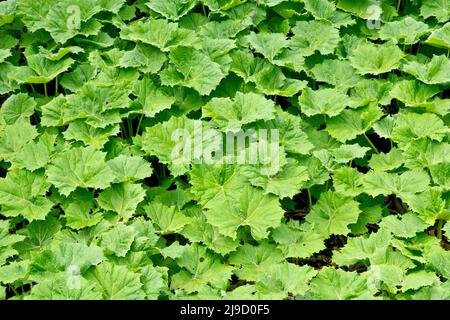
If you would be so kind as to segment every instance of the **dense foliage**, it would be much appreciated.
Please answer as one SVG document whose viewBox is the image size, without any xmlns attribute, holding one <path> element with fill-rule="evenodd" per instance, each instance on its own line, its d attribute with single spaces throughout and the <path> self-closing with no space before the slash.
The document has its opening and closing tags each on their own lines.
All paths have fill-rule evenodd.
<svg viewBox="0 0 450 320">
<path fill-rule="evenodd" d="M 15 299 L 450 299 L 450 252 L 449 173 L 450 1 L 446 0 L 83 0 L 7 0 L 0 3 L 0 298 Z M 268 131 L 280 141 L 269 162 L 237 163 L 235 157 L 267 142 L 270 136 L 254 136 L 211 164 L 204 159 L 224 147 L 197 130 L 199 125 L 227 137 L 232 133 Z M 202 148 L 194 158 L 174 158 L 178 129 L 194 138 L 183 146 Z"/>
</svg>

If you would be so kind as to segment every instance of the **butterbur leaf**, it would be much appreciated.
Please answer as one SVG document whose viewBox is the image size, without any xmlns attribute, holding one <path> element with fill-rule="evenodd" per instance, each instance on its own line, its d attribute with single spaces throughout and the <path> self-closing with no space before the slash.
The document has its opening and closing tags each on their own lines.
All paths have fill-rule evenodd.
<svg viewBox="0 0 450 320">
<path fill-rule="evenodd" d="M 165 18 L 173 20 L 177 20 L 181 17 L 186 14 L 196 5 L 196 0 L 157 0 L 156 1 L 152 1 L 146 4 L 149 8 L 157 12 L 165 17 Z"/>
<path fill-rule="evenodd" d="M 444 123 L 437 115 L 429 113 L 420 114 L 412 113 L 407 113 L 398 116 L 395 120 L 395 125 L 392 132 L 392 139 L 397 142 L 403 144 L 412 142 L 414 140 L 418 140 L 427 137 L 434 140 L 441 141 L 449 131 L 448 127 L 445 126 Z"/>
<path fill-rule="evenodd" d="M 81 277 L 79 279 L 80 284 L 78 288 L 68 285 L 68 278 L 66 272 L 61 272 L 41 282 L 32 288 L 30 295 L 25 298 L 28 300 L 97 300 L 103 298 L 100 289 L 94 284 Z"/>
<path fill-rule="evenodd" d="M 389 216 L 384 218 L 380 223 L 380 227 L 385 230 L 387 230 L 397 237 L 404 238 L 410 238 L 415 237 L 417 233 L 425 230 L 429 225 L 425 223 L 416 215 L 412 213 L 406 213 L 399 218 L 395 216 Z"/>
<path fill-rule="evenodd" d="M 336 192 L 343 194 L 345 196 L 349 196 L 354 197 L 360 194 L 364 191 L 362 184 L 362 179 L 364 175 L 353 168 L 349 167 L 343 167 L 338 169 L 333 172 L 333 179 L 334 185 Z"/>
<path fill-rule="evenodd" d="M 390 92 L 392 88 L 392 83 L 388 81 L 377 79 L 362 79 L 351 89 L 350 96 L 358 105 L 363 106 L 369 103 L 378 103 L 382 105 L 388 105 L 391 101 Z"/>
<path fill-rule="evenodd" d="M 193 219 L 189 224 L 185 226 L 181 233 L 186 237 L 192 242 L 198 242 L 202 243 L 215 252 L 224 255 L 236 250 L 239 244 L 238 241 L 234 240 L 229 237 L 221 235 L 218 230 L 218 229 L 207 223 L 205 218 L 203 217 L 201 218 Z"/>
<path fill-rule="evenodd" d="M 346 234 L 350 232 L 348 225 L 356 222 L 361 211 L 360 211 L 358 202 L 328 190 L 327 192 L 323 193 L 316 204 L 312 208 L 309 214 L 306 215 L 306 221 L 312 224 L 315 231 L 323 235 L 340 234 Z"/>
<path fill-rule="evenodd" d="M 395 84 L 390 94 L 394 98 L 406 104 L 405 105 L 413 107 L 425 105 L 429 99 L 439 92 L 438 86 L 427 85 L 415 80 L 403 80 Z"/>
<path fill-rule="evenodd" d="M 299 102 L 302 112 L 308 116 L 317 115 L 317 114 L 326 115 L 332 117 L 336 116 L 342 112 L 346 107 L 352 105 L 352 100 L 346 95 L 335 89 L 322 89 L 315 91 L 307 88 L 301 92 L 303 93 L 299 99 Z"/>
<path fill-rule="evenodd" d="M 365 259 L 371 260 L 378 255 L 385 252 L 391 241 L 391 236 L 389 232 L 383 229 L 379 231 L 371 234 L 367 237 L 362 236 L 349 238 L 346 245 L 341 250 L 333 252 L 333 261 L 339 265 L 349 266 Z"/>
<path fill-rule="evenodd" d="M 230 254 L 230 263 L 238 267 L 235 272 L 239 278 L 249 281 L 255 281 L 262 276 L 267 273 L 272 265 L 275 264 L 281 263 L 284 259 L 282 252 L 273 245 L 264 242 L 257 246 L 253 246 L 249 244 L 245 244 L 241 246 L 234 252 Z"/>
<path fill-rule="evenodd" d="M 382 26 L 379 32 L 380 38 L 383 40 L 391 40 L 395 43 L 399 43 L 398 42 L 411 45 L 419 41 L 421 36 L 427 33 L 429 29 L 428 25 L 424 22 L 418 21 L 411 17 L 407 17 L 403 19 L 398 21 L 388 22 Z"/>
<path fill-rule="evenodd" d="M 420 13 L 424 18 L 435 17 L 438 21 L 443 22 L 447 21 L 449 19 L 450 11 L 450 4 L 445 0 L 431 0 L 429 1 L 424 1 L 420 9 Z"/>
<path fill-rule="evenodd" d="M 341 269 L 335 269 L 331 267 L 326 267 L 321 269 L 317 276 L 311 281 L 311 295 L 314 299 L 329 300 L 339 300 L 362 299 L 367 299 L 370 295 L 371 292 L 367 285 L 367 280 L 365 276 L 355 272 L 346 272 Z"/>
<path fill-rule="evenodd" d="M 205 207 L 210 208 L 216 205 L 216 203 L 229 200 L 232 201 L 237 201 L 240 195 L 236 190 L 240 190 L 245 187 L 248 183 L 239 166 L 235 165 L 208 165 L 194 164 L 190 173 L 192 186 L 192 193 L 198 198 L 198 202 Z"/>
<path fill-rule="evenodd" d="M 146 20 L 137 20 L 123 27 L 121 33 L 121 37 L 124 39 L 134 41 L 139 41 L 156 47 L 163 51 L 168 51 L 173 47 L 192 44 L 195 40 L 195 33 L 191 30 L 178 28 L 176 23 L 172 23 L 162 19 L 150 19 Z"/>
<path fill-rule="evenodd" d="M 376 196 L 380 194 L 386 195 L 395 194 L 401 197 L 407 195 L 421 192 L 428 188 L 430 180 L 429 176 L 422 170 L 416 169 L 407 171 L 399 175 L 391 173 L 376 171 L 366 174 L 363 179 L 363 183 L 365 192 L 372 196 Z"/>
<path fill-rule="evenodd" d="M 404 64 L 403 71 L 412 75 L 421 81 L 427 84 L 435 84 L 446 83 L 450 81 L 450 76 L 448 73 L 450 66 L 450 60 L 446 56 L 442 55 L 433 55 L 432 59 L 427 63 L 423 64 L 416 61 L 412 61 Z"/>
<path fill-rule="evenodd" d="M 145 296 L 140 279 L 139 275 L 129 270 L 126 266 L 113 264 L 109 262 L 103 262 L 90 272 L 87 277 L 92 281 L 98 285 L 102 293 L 102 298 L 106 300 L 121 300 L 125 299 L 142 300 Z"/>
<path fill-rule="evenodd" d="M 425 270 L 419 270 L 421 271 L 411 273 L 406 275 L 403 281 L 402 291 L 404 292 L 408 290 L 416 290 L 422 287 L 427 286 L 431 286 L 435 284 L 440 280 L 434 272 L 429 272 Z"/>
<path fill-rule="evenodd" d="M 273 61 L 275 57 L 279 54 L 282 49 L 288 47 L 288 41 L 283 33 L 251 33 L 248 37 L 250 44 L 255 50 L 257 52 L 262 54 L 266 58 L 270 61 Z"/>
<path fill-rule="evenodd" d="M 373 154 L 369 161 L 369 165 L 373 170 L 378 171 L 387 171 L 395 169 L 401 166 L 404 162 L 403 153 L 397 148 L 392 148 L 389 153 Z"/>
<path fill-rule="evenodd" d="M 291 197 L 300 192 L 302 186 L 309 178 L 307 170 L 307 167 L 301 166 L 298 162 L 293 159 L 288 159 L 287 163 L 283 166 L 279 172 L 273 175 L 265 175 L 259 167 L 253 166 L 249 166 L 243 169 L 245 174 L 252 185 L 264 189 L 266 194 L 272 193 L 277 195 L 281 198 L 287 197 Z"/>
<path fill-rule="evenodd" d="M 220 82 L 225 76 L 221 69 L 219 64 L 210 60 L 208 56 L 192 48 L 180 46 L 172 49 L 169 55 L 171 61 L 182 76 L 181 83 L 185 86 L 195 89 L 202 95 L 208 95 L 214 89 L 215 89 Z M 164 81 L 164 77 L 162 74 L 162 80 L 163 84 L 168 81 Z"/>
<path fill-rule="evenodd" d="M 292 31 L 294 34 L 290 41 L 289 48 L 296 52 L 297 52 L 304 56 L 309 56 L 313 54 L 317 51 L 324 55 L 333 53 L 339 42 L 339 30 L 325 23 L 318 21 L 298 21 Z"/>
<path fill-rule="evenodd" d="M 53 61 L 44 57 L 40 55 L 33 55 L 27 57 L 28 66 L 22 66 L 17 68 L 15 73 L 10 75 L 11 79 L 12 79 L 20 83 L 47 83 L 56 77 L 61 73 L 67 71 L 73 63 L 75 61 L 71 58 L 69 58 L 57 61 Z"/>
<path fill-rule="evenodd" d="M 127 67 L 138 68 L 143 71 L 149 73 L 155 73 L 159 71 L 167 59 L 164 53 L 157 48 L 153 46 L 145 44 L 138 43 L 134 49 L 130 51 L 125 51 L 121 57 L 119 61 L 119 66 L 127 68 Z"/>
<path fill-rule="evenodd" d="M 316 80 L 324 82 L 331 84 L 340 89 L 344 90 L 352 87 L 358 84 L 362 79 L 358 74 L 357 76 L 355 69 L 351 66 L 349 62 L 340 60 L 326 60 L 321 63 L 314 66 L 310 71 L 313 75 Z"/>
<path fill-rule="evenodd" d="M 301 296 L 305 295 L 308 289 L 308 282 L 318 273 L 311 266 L 300 266 L 286 262 L 284 263 L 272 265 L 268 272 L 260 277 L 256 285 L 257 293 L 262 299 L 286 299 L 288 295 Z"/>
<path fill-rule="evenodd" d="M 29 267 L 29 261 L 25 260 L 24 261 L 14 262 L 7 264 L 9 265 L 1 266 L 0 269 L 0 282 L 4 284 L 7 284 L 12 283 L 18 280 L 25 278 L 28 273 Z"/>
<path fill-rule="evenodd" d="M 272 66 L 271 66 L 264 69 L 258 73 L 255 79 L 256 84 L 258 89 L 264 93 L 270 95 L 276 95 L 288 97 L 293 96 L 306 87 L 307 82 L 303 80 L 291 79 L 286 77 L 280 69 Z"/>
<path fill-rule="evenodd" d="M 100 207 L 106 210 L 110 210 L 116 212 L 122 219 L 127 220 L 131 218 L 135 211 L 138 205 L 144 200 L 145 196 L 145 192 L 140 184 L 134 184 L 127 182 L 122 183 L 114 184 L 100 193 L 99 197 L 97 199 Z"/>
<path fill-rule="evenodd" d="M 404 53 L 396 45 L 390 44 L 377 45 L 369 43 L 361 44 L 354 50 L 349 58 L 350 63 L 357 71 L 361 75 L 369 74 L 378 75 L 388 72 L 399 67 L 400 63 L 404 56 Z"/>
<path fill-rule="evenodd" d="M 438 47 L 450 49 L 450 23 L 447 23 L 441 28 L 433 31 L 426 41 L 429 44 L 433 46 Z"/>
<path fill-rule="evenodd" d="M 25 121 L 20 121 L 5 127 L 3 131 L 0 131 L 0 158 L 7 161 L 11 161 L 20 150 L 28 143 L 37 137 L 38 133 L 35 127 Z"/>
<path fill-rule="evenodd" d="M 94 197 L 92 193 L 84 189 L 79 188 L 72 192 L 68 198 L 63 201 L 61 205 L 64 210 L 65 215 L 64 216 L 66 220 L 66 225 L 71 228 L 77 230 L 93 226 L 99 223 L 102 218 L 101 213 L 97 212 L 90 214 L 94 207 Z"/>
<path fill-rule="evenodd" d="M 78 187 L 85 188 L 96 188 L 103 189 L 107 188 L 114 179 L 113 173 L 105 161 L 105 153 L 96 150 L 92 147 L 81 147 L 71 149 L 60 154 L 56 158 L 51 161 L 47 171 L 48 180 L 55 185 L 62 194 L 67 196 Z"/>
<path fill-rule="evenodd" d="M 138 156 L 129 156 L 122 154 L 109 161 L 108 160 L 108 165 L 115 174 L 115 182 L 123 182 L 141 180 L 151 176 L 153 171 L 150 165 L 142 158 Z"/>
<path fill-rule="evenodd" d="M 145 207 L 145 211 L 147 215 L 153 222 L 158 228 L 157 232 L 164 235 L 165 234 L 177 233 L 183 229 L 183 227 L 191 222 L 191 218 L 186 216 L 179 210 L 174 206 L 169 207 L 163 204 L 157 202 L 153 202 Z"/>
<path fill-rule="evenodd" d="M 117 224 L 110 230 L 102 234 L 102 238 L 101 243 L 102 247 L 106 249 L 108 253 L 112 253 L 120 257 L 124 257 L 130 249 L 136 235 L 136 231 L 132 227 L 122 224 Z"/>
<path fill-rule="evenodd" d="M 171 288 L 178 290 L 182 289 L 189 293 L 201 290 L 210 286 L 219 289 L 224 289 L 231 277 L 233 267 L 222 264 L 219 257 L 206 249 L 205 247 L 195 244 L 193 244 L 182 248 L 181 256 L 177 260 L 178 263 L 183 269 L 172 277 Z"/>
<path fill-rule="evenodd" d="M 0 179 L 0 204 L 2 207 L 2 214 L 6 216 L 16 216 L 21 215 L 30 221 L 37 220 L 43 220 L 47 215 L 54 204 L 49 199 L 45 197 L 45 195 L 50 186 L 46 180 L 42 171 L 38 172 L 33 172 L 23 169 L 21 170 L 12 171 L 4 178 Z"/>
<path fill-rule="evenodd" d="M 369 106 L 357 109 L 358 110 L 345 110 L 338 116 L 327 120 L 327 132 L 334 138 L 341 142 L 345 142 L 353 139 L 369 130 L 372 126 L 383 114 L 380 108 L 374 104 L 370 104 Z"/>
<path fill-rule="evenodd" d="M 147 117 L 152 117 L 163 110 L 170 108 L 176 100 L 170 93 L 167 89 L 158 87 L 153 80 L 149 77 L 145 77 L 137 83 L 134 88 L 134 92 L 138 97 L 138 102 L 142 105 L 144 113 Z"/>
<path fill-rule="evenodd" d="M 18 94 L 10 96 L 2 105 L 2 114 L 4 119 L 7 124 L 11 125 L 18 121 L 23 120 L 25 123 L 34 112 L 34 108 L 36 107 L 36 103 L 34 99 L 23 93 Z"/>
<path fill-rule="evenodd" d="M 325 249 L 325 245 L 324 241 L 326 237 L 316 232 L 310 228 L 305 228 L 303 229 L 293 223 L 284 224 L 274 230 L 271 234 L 272 238 L 276 242 L 286 258 L 308 258 L 313 254 Z"/>
<path fill-rule="evenodd" d="M 283 215 L 283 211 L 279 205 L 277 197 L 270 195 L 264 195 L 264 192 L 252 187 L 247 187 L 242 190 L 237 203 L 225 200 L 215 202 L 215 206 L 207 211 L 205 214 L 209 223 L 217 227 L 221 233 L 234 239 L 236 238 L 236 233 L 240 226 L 249 226 L 251 230 L 252 236 L 256 239 L 263 239 L 267 234 L 267 229 L 271 227 L 277 227 L 280 223 L 281 219 Z"/>
<path fill-rule="evenodd" d="M 272 101 L 266 99 L 261 95 L 253 93 L 245 93 L 237 92 L 233 102 L 228 98 L 213 98 L 208 104 L 203 107 L 203 117 L 212 118 L 213 121 L 218 124 L 221 130 L 226 131 L 239 131 L 243 125 L 259 120 L 269 120 L 274 118 L 275 109 Z"/>
</svg>

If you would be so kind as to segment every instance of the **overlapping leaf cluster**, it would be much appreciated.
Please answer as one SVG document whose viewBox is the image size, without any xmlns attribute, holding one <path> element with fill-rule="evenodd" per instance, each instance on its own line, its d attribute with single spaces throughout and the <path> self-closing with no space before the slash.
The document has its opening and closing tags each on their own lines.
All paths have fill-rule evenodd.
<svg viewBox="0 0 450 320">
<path fill-rule="evenodd" d="M 0 3 L 0 298 L 23 299 L 450 299 L 449 126 L 450 46 L 449 0 L 135 0 L 7 0 Z M 279 129 L 281 144 L 276 166 L 228 163 L 181 162 L 173 158 L 173 133 L 182 128 L 194 136 L 197 123 L 225 133 L 254 129 Z M 198 137 L 208 148 L 215 145 L 203 137 Z"/>
</svg>

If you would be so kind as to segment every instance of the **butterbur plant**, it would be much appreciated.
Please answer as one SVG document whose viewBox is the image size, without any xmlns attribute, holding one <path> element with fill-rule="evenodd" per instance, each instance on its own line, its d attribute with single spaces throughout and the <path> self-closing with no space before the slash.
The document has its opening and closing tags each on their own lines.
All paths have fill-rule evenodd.
<svg viewBox="0 0 450 320">
<path fill-rule="evenodd" d="M 0 299 L 252 299 L 450 299 L 449 125 L 450 93 L 450 0 L 71 0 L 9 0 L 0 3 Z"/>
</svg>

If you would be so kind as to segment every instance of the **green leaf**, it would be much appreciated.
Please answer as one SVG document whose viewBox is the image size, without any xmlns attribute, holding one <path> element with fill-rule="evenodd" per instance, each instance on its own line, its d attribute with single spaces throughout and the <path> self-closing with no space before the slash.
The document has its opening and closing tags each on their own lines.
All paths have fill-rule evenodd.
<svg viewBox="0 0 450 320">
<path fill-rule="evenodd" d="M 190 293 L 204 289 L 210 286 L 222 290 L 226 288 L 231 277 L 233 268 L 222 263 L 219 257 L 209 251 L 204 247 L 196 244 L 184 246 L 180 257 L 176 259 L 179 266 L 183 268 L 181 271 L 173 275 L 171 283 L 171 288 L 177 290 L 183 290 Z"/>
<path fill-rule="evenodd" d="M 326 248 L 324 241 L 326 237 L 309 228 L 302 228 L 293 222 L 284 224 L 273 230 L 271 235 L 274 241 L 276 242 L 286 258 L 307 258 L 316 253 Z"/>
<path fill-rule="evenodd" d="M 339 42 L 339 30 L 325 23 L 318 21 L 298 21 L 295 26 L 291 30 L 295 36 L 291 37 L 289 48 L 303 56 L 309 56 L 313 54 L 317 51 L 324 55 L 333 53 Z"/>
<path fill-rule="evenodd" d="M 117 213 L 121 219 L 126 220 L 130 219 L 135 212 L 138 205 L 144 200 L 145 196 L 145 191 L 140 184 L 133 184 L 129 182 L 124 182 L 122 183 L 114 184 L 110 187 L 100 193 L 99 197 L 97 199 L 99 206 L 105 210 L 109 210 L 113 211 Z"/>
<path fill-rule="evenodd" d="M 131 227 L 120 223 L 115 225 L 112 229 L 102 234 L 101 239 L 101 244 L 103 248 L 105 248 L 107 253 L 112 253 L 119 257 L 124 257 L 130 250 L 133 242 L 136 236 L 136 231 Z"/>
<path fill-rule="evenodd" d="M 11 284 L 18 280 L 25 278 L 28 273 L 29 269 L 29 261 L 25 260 L 24 261 L 14 262 L 9 263 L 8 265 L 2 266 L 0 268 L 0 282 L 6 285 L 7 284 Z"/>
<path fill-rule="evenodd" d="M 94 188 L 103 189 L 107 188 L 114 179 L 113 173 L 105 161 L 105 153 L 96 150 L 92 147 L 80 147 L 71 149 L 60 154 L 51 161 L 47 171 L 48 181 L 55 185 L 62 194 L 67 196 L 78 187 L 85 188 Z"/>
<path fill-rule="evenodd" d="M 214 165 L 194 164 L 190 173 L 192 187 L 191 191 L 195 196 L 201 205 L 207 208 L 211 208 L 217 204 L 215 203 L 225 202 L 229 200 L 232 202 L 239 201 L 240 193 L 235 190 L 240 190 L 248 185 L 246 177 L 243 174 L 240 166 L 234 165 Z"/>
<path fill-rule="evenodd" d="M 433 285 L 438 283 L 439 279 L 435 273 L 426 271 L 424 270 L 419 270 L 421 271 L 414 272 L 406 275 L 403 281 L 402 291 L 405 292 L 408 290 L 416 290 L 422 287 L 427 286 L 433 286 Z"/>
<path fill-rule="evenodd" d="M 152 202 L 144 208 L 147 215 L 158 228 L 157 232 L 163 235 L 168 234 L 177 233 L 181 231 L 183 227 L 191 222 L 191 218 L 186 216 L 179 210 L 174 206 L 169 207 L 161 203 L 156 202 Z"/>
<path fill-rule="evenodd" d="M 220 67 L 220 65 L 213 61 L 205 54 L 192 48 L 179 46 L 181 47 L 172 48 L 169 55 L 170 59 L 179 75 L 181 85 L 195 89 L 202 95 L 209 95 L 213 89 L 214 90 L 225 76 Z M 167 70 L 161 74 L 162 83 L 165 85 L 173 86 L 172 81 L 169 81 Z"/>
<path fill-rule="evenodd" d="M 364 188 L 366 193 L 374 197 L 381 194 L 386 195 L 394 194 L 402 197 L 406 195 L 422 192 L 428 188 L 430 181 L 429 176 L 423 170 L 417 169 L 409 170 L 399 175 L 396 174 L 379 171 L 370 172 L 364 176 L 363 181 Z"/>
<path fill-rule="evenodd" d="M 196 4 L 196 0 L 154 0 L 146 4 L 146 6 L 162 15 L 166 18 L 172 20 L 177 20 L 181 17 L 187 14 Z"/>
<path fill-rule="evenodd" d="M 352 100 L 345 94 L 340 92 L 336 89 L 321 89 L 316 91 L 306 88 L 302 93 L 298 101 L 300 105 L 301 110 L 305 115 L 310 116 L 321 114 L 322 115 L 327 115 L 333 117 L 338 115 L 348 106 L 352 105 Z"/>
<path fill-rule="evenodd" d="M 450 23 L 446 23 L 442 28 L 437 29 L 433 31 L 426 41 L 427 44 L 437 47 L 443 48 L 450 49 Z"/>
<path fill-rule="evenodd" d="M 406 113 L 397 116 L 395 120 L 395 125 L 392 132 L 392 139 L 396 142 L 401 143 L 402 145 L 427 137 L 434 140 L 441 141 L 449 131 L 449 129 L 437 115 L 429 113 L 420 114 L 412 113 Z"/>
<path fill-rule="evenodd" d="M 308 290 L 308 282 L 318 273 L 311 266 L 300 266 L 286 262 L 284 263 L 272 265 L 266 274 L 262 275 L 257 283 L 256 282 L 257 293 L 261 299 L 287 299 L 289 295 L 297 296 L 298 295 L 303 296 Z"/>
<path fill-rule="evenodd" d="M 392 216 L 385 217 L 380 223 L 380 228 L 387 230 L 397 237 L 404 238 L 410 238 L 415 237 L 417 233 L 425 230 L 429 225 L 425 223 L 416 215 L 412 213 L 406 213 L 400 217 Z"/>
<path fill-rule="evenodd" d="M 203 243 L 210 249 L 222 255 L 228 254 L 232 251 L 235 251 L 239 244 L 238 241 L 232 239 L 232 238 L 224 236 L 219 233 L 218 229 L 214 227 L 207 223 L 205 217 L 193 219 L 189 224 L 185 226 L 181 233 L 186 237 L 192 242 L 196 242 Z"/>
<path fill-rule="evenodd" d="M 335 190 L 342 195 L 347 196 L 354 197 L 364 192 L 362 181 L 364 174 L 360 173 L 357 169 L 349 167 L 343 167 L 338 169 L 333 172 L 333 182 Z"/>
<path fill-rule="evenodd" d="M 156 73 L 160 70 L 167 59 L 165 54 L 160 50 L 152 45 L 148 45 L 144 43 L 138 43 L 133 50 L 129 51 L 125 51 L 119 60 L 119 66 L 126 68 L 132 67 L 133 68 L 139 68 L 142 72 L 149 73 Z"/>
<path fill-rule="evenodd" d="M 102 218 L 102 214 L 98 212 L 90 213 L 94 206 L 94 198 L 92 193 L 84 189 L 77 189 L 71 193 L 69 197 L 62 202 L 61 205 L 63 209 L 65 214 L 66 224 L 69 227 L 77 230 L 93 226 L 99 223 Z"/>
<path fill-rule="evenodd" d="M 20 121 L 10 125 L 6 126 L 3 131 L 0 131 L 0 159 L 12 162 L 14 158 L 21 149 L 31 141 L 38 136 L 37 128 L 26 122 Z"/>
<path fill-rule="evenodd" d="M 421 81 L 427 84 L 437 84 L 450 82 L 450 77 L 447 71 L 449 70 L 450 66 L 450 60 L 446 56 L 442 55 L 434 55 L 428 63 L 423 64 L 417 61 L 412 61 L 405 63 L 403 67 L 403 71 L 412 75 Z"/>
<path fill-rule="evenodd" d="M 23 169 L 9 172 L 6 177 L 0 179 L 0 204 L 2 208 L 2 215 L 10 217 L 14 217 L 20 215 L 30 221 L 37 220 L 43 220 L 50 211 L 54 204 L 45 195 L 50 186 L 42 171 L 38 172 L 32 172 Z"/>
<path fill-rule="evenodd" d="M 154 117 L 155 115 L 163 110 L 170 108 L 176 100 L 170 93 L 167 89 L 158 87 L 153 79 L 147 76 L 146 75 L 143 79 L 136 83 L 134 88 L 134 92 L 138 98 L 137 101 L 142 105 L 144 113 L 147 117 Z"/>
<path fill-rule="evenodd" d="M 355 264 L 360 261 L 367 259 L 371 260 L 375 257 L 385 252 L 391 241 L 391 236 L 389 232 L 383 229 L 379 231 L 371 234 L 367 237 L 363 236 L 349 238 L 345 246 L 338 251 L 334 251 L 333 256 L 333 261 L 339 265 L 344 266 L 349 266 Z"/>
<path fill-rule="evenodd" d="M 256 75 L 255 81 L 258 90 L 268 95 L 282 96 L 287 97 L 293 96 L 306 87 L 307 82 L 303 80 L 300 80 L 288 78 L 284 75 L 280 68 L 271 66 L 265 68 Z"/>
<path fill-rule="evenodd" d="M 392 148 L 388 153 L 374 154 L 369 161 L 369 166 L 375 171 L 389 171 L 395 169 L 399 167 L 404 163 L 404 159 L 403 154 L 398 148 Z"/>
<path fill-rule="evenodd" d="M 350 63 L 357 71 L 360 75 L 370 74 L 377 75 L 385 73 L 398 68 L 400 65 L 400 61 L 404 58 L 404 53 L 396 45 L 390 44 L 385 44 L 379 45 L 368 43 L 358 45 L 360 46 L 353 50 L 349 58 Z"/>
<path fill-rule="evenodd" d="M 338 235 L 341 234 L 348 234 L 350 231 L 348 227 L 349 224 L 356 223 L 359 215 L 361 211 L 358 203 L 350 198 L 348 198 L 331 191 L 322 193 L 317 203 L 312 208 L 309 214 L 306 215 L 305 220 L 313 225 L 313 229 L 321 234 L 328 236 L 334 234 Z"/>
<path fill-rule="evenodd" d="M 36 104 L 35 100 L 24 93 L 19 94 L 10 96 L 2 105 L 2 114 L 6 124 L 11 125 L 19 121 L 27 122 L 29 118 L 33 115 Z"/>
<path fill-rule="evenodd" d="M 271 265 L 278 264 L 284 261 L 284 257 L 281 251 L 273 245 L 263 241 L 259 246 L 253 246 L 249 244 L 245 244 L 241 246 L 234 252 L 230 254 L 229 262 L 236 267 L 235 274 L 241 279 L 248 281 L 257 281 L 260 277 L 269 272 Z"/>
<path fill-rule="evenodd" d="M 364 275 L 359 274 L 355 272 L 347 272 L 341 269 L 335 269 L 331 267 L 326 267 L 321 269 L 315 278 L 311 282 L 311 288 L 310 290 L 312 298 L 320 300 L 338 300 L 369 299 L 372 293 L 367 286 L 367 281 Z"/>
<path fill-rule="evenodd" d="M 24 298 L 28 300 L 97 300 L 102 298 L 101 292 L 96 285 L 79 276 L 71 276 L 73 280 L 64 272 L 60 272 L 51 277 L 48 278 L 34 286 L 29 295 Z"/>
<path fill-rule="evenodd" d="M 16 68 L 16 72 L 10 75 L 10 78 L 20 83 L 31 83 L 33 84 L 48 83 L 60 74 L 68 70 L 74 62 L 74 60 L 70 58 L 65 59 L 57 61 L 53 61 L 44 57 L 40 55 L 32 55 L 27 57 L 28 66 L 21 66 Z"/>
<path fill-rule="evenodd" d="M 425 105 L 430 98 L 439 93 L 439 89 L 437 86 L 427 85 L 415 80 L 404 80 L 396 83 L 391 91 L 391 97 L 396 99 L 402 102 L 407 106 L 414 107 L 419 107 Z"/>
<path fill-rule="evenodd" d="M 299 193 L 303 185 L 309 178 L 306 166 L 301 166 L 295 159 L 288 159 L 286 164 L 281 169 L 278 173 L 271 175 L 267 175 L 263 173 L 261 167 L 255 166 L 248 166 L 244 168 L 244 173 L 248 178 L 252 185 L 264 189 L 266 195 L 270 193 L 277 195 L 281 198 L 290 197 L 290 198 Z"/>
<path fill-rule="evenodd" d="M 314 77 L 316 81 L 326 82 L 333 85 L 337 88 L 344 90 L 358 85 L 362 79 L 359 75 L 357 75 L 355 70 L 348 61 L 327 59 L 321 63 L 314 66 L 310 71 Z"/>
<path fill-rule="evenodd" d="M 275 58 L 280 52 L 283 49 L 287 47 L 289 43 L 284 34 L 280 33 L 251 33 L 248 37 L 250 44 L 255 51 L 261 54 L 270 61 L 273 62 Z"/>
<path fill-rule="evenodd" d="M 434 17 L 440 22 L 444 22 L 448 21 L 450 13 L 450 4 L 445 0 L 430 0 L 428 1 L 424 1 L 421 6 L 420 11 L 421 16 L 425 18 Z"/>
<path fill-rule="evenodd" d="M 428 25 L 411 17 L 408 16 L 403 19 L 396 21 L 388 22 L 382 26 L 379 32 L 380 38 L 383 40 L 390 40 L 394 43 L 401 43 L 409 45 L 416 43 L 420 41 L 420 37 L 428 33 L 429 29 Z"/>
<path fill-rule="evenodd" d="M 148 19 L 146 20 L 137 20 L 123 27 L 120 34 L 122 39 L 138 42 L 139 41 L 156 47 L 163 51 L 168 51 L 172 48 L 184 45 L 192 45 L 196 39 L 194 32 L 188 29 L 178 28 L 177 24 L 169 22 L 163 19 Z"/>
<path fill-rule="evenodd" d="M 103 300 L 123 300 L 127 299 L 134 300 L 141 300 L 145 298 L 145 294 L 142 288 L 139 275 L 131 271 L 125 266 L 112 264 L 109 262 L 103 262 L 90 272 L 91 273 L 87 276 L 101 288 Z"/>
<path fill-rule="evenodd" d="M 328 120 L 327 121 L 327 126 L 326 131 L 334 138 L 341 142 L 345 142 L 351 140 L 368 131 L 383 114 L 380 108 L 374 104 L 370 104 L 369 106 L 357 109 L 358 110 L 345 110 L 339 115 Z"/>
<path fill-rule="evenodd" d="M 153 169 L 147 161 L 142 158 L 138 156 L 130 156 L 122 154 L 108 161 L 108 165 L 113 172 L 114 172 L 115 178 L 114 182 L 126 182 L 133 181 L 142 180 L 152 175 Z"/>
<path fill-rule="evenodd" d="M 283 211 L 279 205 L 277 197 L 270 195 L 265 195 L 263 191 L 252 187 L 246 186 L 241 192 L 237 202 L 232 202 L 229 200 L 220 200 L 216 201 L 214 206 L 205 212 L 208 222 L 217 227 L 222 234 L 235 239 L 237 231 L 240 226 L 250 226 L 252 236 L 256 239 L 264 239 L 267 235 L 267 229 L 271 227 L 277 227 L 280 223 L 281 219 L 283 215 Z"/>
<path fill-rule="evenodd" d="M 254 122 L 258 120 L 269 120 L 274 118 L 275 111 L 274 104 L 272 101 L 265 99 L 263 95 L 252 93 L 245 93 L 237 92 L 235 98 L 232 100 L 228 98 L 214 98 L 210 100 L 210 102 L 203 107 L 203 118 L 211 118 L 219 127 L 223 131 L 238 131 L 241 129 L 242 125 Z"/>
</svg>

